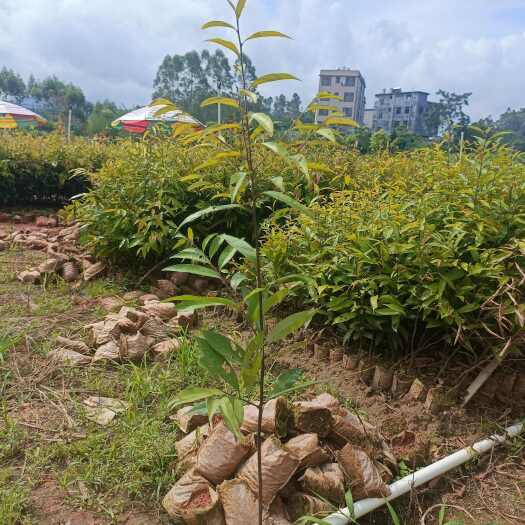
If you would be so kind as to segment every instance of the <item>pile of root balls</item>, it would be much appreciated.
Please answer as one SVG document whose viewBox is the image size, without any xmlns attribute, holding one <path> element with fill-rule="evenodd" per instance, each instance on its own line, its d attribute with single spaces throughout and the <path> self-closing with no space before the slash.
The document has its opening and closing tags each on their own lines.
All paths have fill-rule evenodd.
<svg viewBox="0 0 525 525">
<path fill-rule="evenodd" d="M 264 406 L 262 426 L 264 437 L 261 447 L 262 457 L 262 498 L 265 525 L 288 525 L 301 516 L 326 516 L 345 504 L 345 492 L 350 489 L 355 500 L 368 497 L 385 497 L 391 494 L 386 483 L 390 481 L 396 468 L 396 460 L 382 436 L 374 427 L 340 405 L 337 399 L 325 393 L 311 400 L 289 403 L 282 397 L 271 400 Z M 259 489 L 256 444 L 258 409 L 251 405 L 244 408 L 244 421 L 241 427 L 241 437 L 237 439 L 220 417 L 214 416 L 212 423 L 191 406 L 178 410 L 175 420 L 185 435 L 176 445 L 180 478 L 164 498 L 163 505 L 170 516 L 189 525 L 205 524 L 214 525 L 252 525 L 257 522 Z"/>
<path fill-rule="evenodd" d="M 58 337 L 57 342 L 60 346 L 48 353 L 49 359 L 68 365 L 77 366 L 106 361 L 119 362 L 140 360 L 148 353 L 155 358 L 165 358 L 170 354 L 179 350 L 181 346 L 180 332 L 195 327 L 198 323 L 197 312 L 178 312 L 174 304 L 161 302 L 157 299 L 150 300 L 150 294 L 137 298 L 145 304 L 136 308 L 124 306 L 116 313 L 110 313 L 101 321 L 86 326 L 88 343 Z M 139 292 L 130 292 L 125 299 L 134 299 Z"/>
<path fill-rule="evenodd" d="M 36 225 L 46 224 L 41 230 L 27 229 L 21 229 L 5 235 L 4 239 L 0 240 L 0 249 L 5 248 L 11 243 L 22 245 L 32 250 L 46 251 L 48 258 L 37 267 L 25 270 L 17 274 L 18 280 L 25 283 L 37 284 L 43 280 L 46 275 L 57 274 L 67 282 L 73 282 L 81 279 L 89 281 L 101 275 L 106 269 L 106 265 L 102 262 L 98 262 L 87 252 L 78 247 L 76 243 L 80 236 L 80 226 L 76 224 L 59 230 L 48 227 L 50 219 L 42 217 L 46 221 L 37 219 Z M 56 218 L 53 223 L 56 227 Z"/>
</svg>

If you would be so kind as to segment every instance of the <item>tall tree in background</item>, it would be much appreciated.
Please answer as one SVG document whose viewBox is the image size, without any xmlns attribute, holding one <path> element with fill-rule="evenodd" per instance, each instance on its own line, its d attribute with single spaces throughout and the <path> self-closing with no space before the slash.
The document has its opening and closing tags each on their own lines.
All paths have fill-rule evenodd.
<svg viewBox="0 0 525 525">
<path fill-rule="evenodd" d="M 502 114 L 495 124 L 496 128 L 500 131 L 506 131 L 510 133 L 503 140 L 518 150 L 525 151 L 525 107 L 518 110 L 511 110 L 509 107 L 506 112 Z"/>
<path fill-rule="evenodd" d="M 468 93 L 457 94 L 452 92 L 448 92 L 444 90 L 438 90 L 436 94 L 440 97 L 439 101 L 430 105 L 425 118 L 425 122 L 428 129 L 440 132 L 452 132 L 454 128 L 465 129 L 471 121 L 469 117 L 464 110 L 469 104 L 469 99 L 473 93 Z"/>
<path fill-rule="evenodd" d="M 21 76 L 10 69 L 3 67 L 0 71 L 0 99 L 12 99 L 17 103 L 21 103 L 26 95 L 26 86 Z"/>
<path fill-rule="evenodd" d="M 241 70 L 237 60 L 232 65 L 221 50 L 216 50 L 213 54 L 206 50 L 200 53 L 196 51 L 191 51 L 183 55 L 166 55 L 158 69 L 153 85 L 153 98 L 166 98 L 171 100 L 182 109 L 204 122 L 217 121 L 217 108 L 212 106 L 201 108 L 200 103 L 209 97 L 220 95 L 230 97 L 236 94 L 237 86 L 241 84 Z M 277 120 L 289 123 L 300 114 L 301 98 L 295 93 L 290 101 L 282 94 L 276 98 L 259 96 L 257 103 L 251 109 L 273 115 Z M 249 57 L 244 56 L 244 67 L 245 81 L 250 83 L 257 78 L 256 70 Z M 228 107 L 222 107 L 222 120 L 227 121 L 234 117 L 234 110 Z"/>
<path fill-rule="evenodd" d="M 126 112 L 126 110 L 122 108 L 118 108 L 116 104 L 108 100 L 94 103 L 92 110 L 87 119 L 85 132 L 89 135 L 95 135 L 103 133 L 109 135 L 115 135 L 119 133 L 112 128 L 111 127 L 111 123 L 119 116 Z"/>
<path fill-rule="evenodd" d="M 31 87 L 28 96 L 33 97 L 41 106 L 42 114 L 52 120 L 58 120 L 64 123 L 66 122 L 69 109 L 72 109 L 73 122 L 73 126 L 76 132 L 81 132 L 87 118 L 92 108 L 92 104 L 88 103 L 81 88 L 71 83 L 64 83 L 55 76 L 51 76 L 41 81 L 30 79 Z"/>
</svg>

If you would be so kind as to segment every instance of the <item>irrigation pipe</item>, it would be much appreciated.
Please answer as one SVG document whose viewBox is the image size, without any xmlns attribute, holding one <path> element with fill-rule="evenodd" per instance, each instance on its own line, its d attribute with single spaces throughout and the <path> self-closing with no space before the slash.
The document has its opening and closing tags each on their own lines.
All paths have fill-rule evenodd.
<svg viewBox="0 0 525 525">
<path fill-rule="evenodd" d="M 348 508 L 342 509 L 322 520 L 331 525 L 345 525 L 385 505 L 387 501 L 391 501 L 461 465 L 491 450 L 496 446 L 505 443 L 508 439 L 520 435 L 525 429 L 525 420 L 505 429 L 505 434 L 496 434 L 473 445 L 460 450 L 397 481 L 390 485 L 391 495 L 387 498 L 370 498 L 361 500 L 354 503 L 353 515 L 351 515 Z"/>
</svg>

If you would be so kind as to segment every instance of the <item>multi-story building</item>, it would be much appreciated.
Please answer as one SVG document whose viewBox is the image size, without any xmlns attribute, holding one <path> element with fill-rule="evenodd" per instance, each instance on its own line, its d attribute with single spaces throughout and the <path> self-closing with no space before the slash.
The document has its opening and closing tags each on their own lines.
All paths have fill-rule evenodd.
<svg viewBox="0 0 525 525">
<path fill-rule="evenodd" d="M 327 104 L 338 107 L 345 117 L 351 118 L 363 125 L 365 106 L 365 95 L 366 83 L 360 71 L 347 68 L 341 68 L 330 70 L 320 70 L 319 92 L 329 92 L 340 96 L 343 100 L 333 100 L 327 101 Z M 322 123 L 328 115 L 330 111 L 321 109 L 316 112 L 316 123 Z"/>
<path fill-rule="evenodd" d="M 384 89 L 382 93 L 376 94 L 373 123 L 372 129 L 375 131 L 382 129 L 388 133 L 392 133 L 396 127 L 403 126 L 413 133 L 425 136 L 432 136 L 437 131 L 428 129 L 425 118 L 431 104 L 428 100 L 428 93 L 421 91 L 411 91 L 405 92 L 400 88 L 393 88 L 388 91 Z"/>
<path fill-rule="evenodd" d="M 367 108 L 365 109 L 364 118 L 364 126 L 370 129 L 374 128 L 373 127 L 373 123 L 375 114 L 375 108 Z"/>
</svg>

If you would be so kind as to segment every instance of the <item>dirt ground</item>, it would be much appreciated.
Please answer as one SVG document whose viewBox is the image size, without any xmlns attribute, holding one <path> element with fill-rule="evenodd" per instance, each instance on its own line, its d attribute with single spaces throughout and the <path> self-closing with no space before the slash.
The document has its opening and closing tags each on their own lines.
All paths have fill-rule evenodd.
<svg viewBox="0 0 525 525">
<path fill-rule="evenodd" d="M 80 339 L 85 337 L 83 326 L 106 315 L 99 299 L 109 296 L 121 296 L 125 291 L 135 289 L 133 278 L 111 276 L 80 286 L 55 279 L 38 286 L 19 283 L 14 275 L 44 259 L 42 253 L 14 247 L 0 253 L 0 384 L 2 404 L 0 418 L 0 525 L 31 524 L 56 525 L 93 525 L 98 524 L 155 525 L 169 522 L 159 502 L 176 479 L 174 442 L 178 431 L 168 417 L 167 403 L 172 396 L 191 381 L 203 381 L 192 357 L 191 339 L 177 358 L 170 362 L 75 369 L 59 367 L 46 358 L 58 335 Z M 460 409 L 454 396 L 447 396 L 447 403 L 437 409 L 425 407 L 424 400 L 409 400 L 372 389 L 362 381 L 363 372 L 343 369 L 341 362 L 321 361 L 305 353 L 305 341 L 287 343 L 273 355 L 272 369 L 300 367 L 308 379 L 319 380 L 314 391 L 330 391 L 380 429 L 404 460 L 401 475 L 442 457 L 516 421 L 525 416 L 525 400 L 510 402 L 476 397 L 467 409 Z M 525 443 L 516 439 L 510 444 L 443 477 L 393 504 L 403 524 L 443 525 L 454 519 L 469 525 L 525 523 Z M 459 358 L 451 361 L 439 375 L 444 363 L 436 358 L 419 358 L 412 367 L 386 360 L 372 363 L 403 370 L 409 379 L 418 378 L 428 387 L 438 387 L 449 395 L 463 371 L 473 365 Z M 113 425 L 104 428 L 88 420 L 81 401 L 91 395 L 104 395 L 126 400 L 132 408 Z M 363 524 L 396 523 L 382 510 L 359 521 Z M 211 315 L 206 322 L 231 326 L 232 333 L 242 333 L 243 327 L 234 321 Z M 516 357 L 506 363 L 507 369 L 525 374 L 525 360 Z M 339 344 L 335 338 L 326 338 L 322 343 L 333 351 Z M 446 511 L 444 521 L 437 519 L 442 505 Z M 4 230 L 20 225 L 0 224 Z"/>
</svg>

